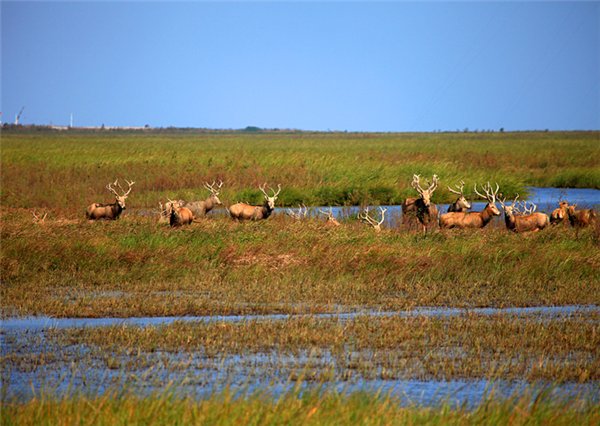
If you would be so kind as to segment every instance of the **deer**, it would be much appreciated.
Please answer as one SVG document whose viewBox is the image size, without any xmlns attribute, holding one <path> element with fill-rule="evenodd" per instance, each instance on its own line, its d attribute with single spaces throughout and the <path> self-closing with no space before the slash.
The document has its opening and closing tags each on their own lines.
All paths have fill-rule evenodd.
<svg viewBox="0 0 600 426">
<path fill-rule="evenodd" d="M 379 208 L 381 215 L 381 219 L 378 221 L 369 215 L 369 209 L 367 206 L 363 212 L 359 213 L 358 218 L 364 221 L 373 227 L 376 232 L 381 232 L 381 226 L 384 221 L 385 212 L 388 210 L 381 207 Z"/>
<path fill-rule="evenodd" d="M 437 207 L 431 203 L 431 197 L 433 193 L 437 188 L 438 184 L 438 176 L 434 174 L 431 183 L 427 189 L 423 189 L 420 185 L 420 176 L 415 174 L 414 173 L 411 185 L 419 194 L 419 198 L 413 197 L 405 199 L 402 204 L 403 224 L 409 223 L 407 222 L 413 218 L 416 217 L 421 225 L 424 233 L 434 217 L 437 218 L 438 212 Z"/>
<path fill-rule="evenodd" d="M 160 214 L 159 219 L 159 223 L 169 223 L 170 212 L 173 205 L 179 208 L 184 206 L 185 202 L 184 200 L 179 200 L 175 201 L 169 200 L 164 205 L 159 200 L 159 210 Z"/>
<path fill-rule="evenodd" d="M 196 218 L 203 217 L 215 207 L 223 204 L 222 203 L 218 196 L 219 195 L 219 191 L 223 184 L 221 180 L 218 185 L 214 180 L 212 184 L 205 182 L 204 187 L 211 192 L 209 197 L 204 200 L 200 201 L 190 202 L 184 204 L 184 206 L 191 210 Z"/>
<path fill-rule="evenodd" d="M 319 209 L 320 213 L 326 216 L 326 225 L 328 226 L 332 226 L 336 227 L 341 225 L 337 219 L 335 217 L 332 210 L 331 206 L 328 211 Z"/>
<path fill-rule="evenodd" d="M 597 215 L 594 209 L 590 209 L 576 210 L 576 204 L 568 206 L 567 212 L 570 224 L 577 229 L 589 226 L 596 221 Z"/>
<path fill-rule="evenodd" d="M 550 221 L 551 225 L 557 225 L 562 223 L 566 223 L 568 219 L 568 211 L 569 205 L 567 201 L 560 201 L 557 209 L 553 210 L 550 216 Z"/>
<path fill-rule="evenodd" d="M 194 216 L 191 210 L 185 206 L 181 206 L 181 203 L 178 201 L 173 201 L 169 199 L 166 204 L 167 208 L 167 216 L 171 227 L 177 227 L 191 224 L 194 220 Z"/>
<path fill-rule="evenodd" d="M 477 184 L 474 185 L 475 193 L 482 198 L 486 199 L 488 202 L 483 210 L 479 212 L 451 212 L 441 215 L 439 222 L 440 228 L 445 229 L 458 228 L 462 229 L 469 228 L 483 228 L 491 221 L 494 216 L 500 216 L 500 212 L 495 204 L 497 194 L 499 190 L 499 186 L 496 182 L 496 188 L 494 191 L 489 182 L 484 186 L 482 187 L 485 195 L 482 194 L 477 191 Z"/>
<path fill-rule="evenodd" d="M 522 214 L 519 210 L 517 202 L 518 196 L 513 200 L 512 205 L 505 205 L 505 199 L 499 200 L 504 212 L 506 228 L 511 231 L 516 233 L 529 232 L 537 232 L 545 228 L 549 225 L 549 217 L 544 213 L 536 213 L 537 206 L 533 203 L 528 208 L 526 202 L 522 203 L 524 210 Z"/>
<path fill-rule="evenodd" d="M 36 224 L 44 224 L 46 219 L 48 215 L 48 212 L 44 212 L 43 216 L 41 213 L 39 214 L 34 210 L 33 212 L 32 210 L 33 222 Z"/>
<path fill-rule="evenodd" d="M 244 203 L 237 203 L 229 207 L 229 211 L 231 218 L 238 221 L 251 220 L 260 220 L 267 219 L 272 213 L 275 207 L 275 203 L 281 190 L 281 185 L 278 185 L 278 190 L 276 191 L 271 188 L 269 189 L 274 193 L 270 197 L 265 190 L 266 183 L 259 187 L 264 196 L 264 202 L 262 206 L 254 206 Z"/>
<path fill-rule="evenodd" d="M 450 204 L 448 208 L 447 212 L 465 212 L 472 207 L 471 205 L 466 199 L 463 192 L 464 186 L 465 184 L 463 180 L 461 180 L 460 185 L 455 185 L 458 190 L 459 191 L 455 190 L 448 186 L 448 190 L 453 193 L 459 196 L 454 203 Z"/>
<path fill-rule="evenodd" d="M 86 210 L 86 218 L 89 220 L 114 220 L 118 219 L 124 209 L 126 208 L 125 201 L 132 189 L 132 187 L 135 182 L 130 182 L 125 180 L 128 185 L 128 190 L 126 191 L 122 188 L 117 179 L 113 184 L 109 183 L 106 187 L 115 197 L 115 202 L 111 204 L 107 204 L 93 203 L 88 206 Z M 121 196 L 112 186 L 118 186 L 123 193 Z"/>
</svg>

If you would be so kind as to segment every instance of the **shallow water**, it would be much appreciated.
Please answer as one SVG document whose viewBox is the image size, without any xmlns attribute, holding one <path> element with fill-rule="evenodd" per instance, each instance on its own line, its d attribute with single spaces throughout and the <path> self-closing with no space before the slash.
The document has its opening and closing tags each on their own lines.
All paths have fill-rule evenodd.
<svg viewBox="0 0 600 426">
<path fill-rule="evenodd" d="M 237 322 L 257 320 L 266 321 L 274 321 L 306 316 L 301 314 L 294 315 L 282 314 L 262 315 L 205 316 L 159 317 L 102 318 L 54 318 L 43 316 L 38 316 L 14 318 L 7 318 L 0 321 L 0 329 L 7 330 L 35 331 L 51 328 L 68 328 L 97 327 L 119 325 L 152 326 L 167 325 L 177 321 L 194 322 Z M 513 307 L 507 308 L 457 308 L 435 307 L 418 307 L 411 310 L 401 311 L 368 311 L 309 314 L 315 318 L 324 318 L 351 319 L 361 316 L 388 316 L 411 317 L 419 316 L 436 317 L 449 317 L 469 314 L 490 315 L 509 314 L 509 315 L 545 318 L 553 318 L 574 315 L 581 313 L 600 313 L 600 307 L 593 305 L 571 305 L 567 306 Z"/>
<path fill-rule="evenodd" d="M 445 402 L 455 405 L 475 406 L 493 389 L 496 396 L 506 397 L 517 396 L 526 392 L 547 390 L 548 384 L 498 380 L 493 382 L 483 379 L 461 380 L 418 380 L 425 373 L 396 371 L 399 378 L 390 379 L 376 362 L 379 357 L 394 356 L 395 350 L 388 353 L 367 350 L 334 354 L 325 349 L 287 353 L 277 352 L 209 356 L 202 350 L 183 352 L 167 352 L 107 351 L 79 343 L 65 344 L 50 337 L 70 327 L 96 327 L 114 325 L 151 326 L 169 324 L 175 321 L 234 322 L 257 320 L 276 321 L 297 317 L 288 315 L 249 315 L 235 316 L 132 318 L 55 319 L 45 317 L 7 319 L 2 321 L 0 345 L 4 361 L 0 367 L 5 398 L 28 400 L 43 391 L 59 396 L 77 392 L 100 395 L 107 390 L 124 387 L 138 396 L 168 390 L 177 394 L 201 398 L 228 389 L 240 395 L 261 391 L 274 396 L 296 389 L 334 389 L 339 392 L 365 391 L 390 393 L 407 405 L 433 406 Z M 410 316 L 449 317 L 472 314 L 483 315 L 508 315 L 545 321 L 566 317 L 600 313 L 600 306 L 580 306 L 509 308 L 417 308 L 409 311 L 385 312 L 351 312 L 311 315 L 317 318 L 351 319 L 360 316 Z M 578 395 L 595 402 L 600 401 L 600 387 L 594 382 L 584 384 L 566 383 L 549 387 L 554 398 L 566 398 Z M 368 366 L 347 378 L 345 373 L 354 359 Z M 460 348 L 443 353 L 451 357 L 460 356 Z M 322 382 L 319 377 L 332 373 L 331 377 Z M 307 380 L 296 381 L 299 376 Z"/>
</svg>

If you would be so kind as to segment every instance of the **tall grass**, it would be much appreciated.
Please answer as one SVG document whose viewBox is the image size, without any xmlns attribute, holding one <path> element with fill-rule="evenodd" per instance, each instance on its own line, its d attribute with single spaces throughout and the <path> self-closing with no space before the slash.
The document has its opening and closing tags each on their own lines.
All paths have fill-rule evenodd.
<svg viewBox="0 0 600 426">
<path fill-rule="evenodd" d="M 479 231 L 451 232 L 434 232 L 425 236 L 403 230 L 385 230 L 379 234 L 359 222 L 348 222 L 335 229 L 327 228 L 319 218 L 296 222 L 278 214 L 265 222 L 238 224 L 224 218 L 209 218 L 186 228 L 174 229 L 156 224 L 156 219 L 125 216 L 118 221 L 89 223 L 83 220 L 47 219 L 44 224 L 32 225 L 29 210 L 11 210 L 2 215 L 2 256 L 0 263 L 3 285 L 0 289 L 4 314 L 43 314 L 65 317 L 192 315 L 290 312 L 321 312 L 344 308 L 400 309 L 418 305 L 459 306 L 512 306 L 586 304 L 600 304 L 600 259 L 598 232 L 586 228 L 577 236 L 571 227 L 556 227 L 531 236 L 508 233 L 502 224 Z"/>
<path fill-rule="evenodd" d="M 176 425 L 180 424 L 251 425 L 283 424 L 290 425 L 348 424 L 373 425 L 404 424 L 435 425 L 439 424 L 462 425 L 478 424 L 511 425 L 549 424 L 558 425 L 591 425 L 600 423 L 600 412 L 597 406 L 588 401 L 576 399 L 557 401 L 550 397 L 550 392 L 533 392 L 524 396 L 499 399 L 490 394 L 474 410 L 464 406 L 453 406 L 449 402 L 433 408 L 403 407 L 395 397 L 360 393 L 348 395 L 332 392 L 315 392 L 302 394 L 290 393 L 275 399 L 266 397 L 259 393 L 243 398 L 234 398 L 231 393 L 226 392 L 198 401 L 188 398 L 177 398 L 167 393 L 146 398 L 114 392 L 97 397 L 77 396 L 61 399 L 44 396 L 25 403 L 4 403 L 0 415 L 4 425 L 79 424 L 118 425 Z"/>
<path fill-rule="evenodd" d="M 396 204 L 414 192 L 409 186 L 413 172 L 428 177 L 437 172 L 443 182 L 433 198 L 437 202 L 449 202 L 453 197 L 445 188 L 464 178 L 469 190 L 475 182 L 497 181 L 506 195 L 525 194 L 525 185 L 587 187 L 600 188 L 598 132 L 568 132 L 481 134 L 407 134 L 281 133 L 204 133 L 192 134 L 170 133 L 142 134 L 120 133 L 19 133 L 3 132 L 2 137 L 2 185 L 0 200 L 3 206 L 31 208 L 47 208 L 72 217 L 81 216 L 88 203 L 112 201 L 104 185 L 118 177 L 137 181 L 129 200 L 129 206 L 135 208 L 155 207 L 160 199 L 170 198 L 198 199 L 205 198 L 202 182 L 222 179 L 225 183 L 221 197 L 229 204 L 239 201 L 260 202 L 261 195 L 257 188 L 260 183 L 282 184 L 281 204 L 345 205 L 365 203 Z"/>
</svg>

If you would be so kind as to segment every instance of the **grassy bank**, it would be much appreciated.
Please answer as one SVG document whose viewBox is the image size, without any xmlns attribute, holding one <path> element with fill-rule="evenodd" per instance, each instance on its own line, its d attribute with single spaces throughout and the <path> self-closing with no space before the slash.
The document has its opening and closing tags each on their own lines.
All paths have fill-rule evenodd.
<svg viewBox="0 0 600 426">
<path fill-rule="evenodd" d="M 206 133 L 202 134 L 162 133 L 19 133 L 3 132 L 2 137 L 2 185 L 0 201 L 4 206 L 50 209 L 56 216 L 81 217 L 86 206 L 93 202 L 112 202 L 112 197 L 104 187 L 118 176 L 137 182 L 127 204 L 134 209 L 154 207 L 167 197 L 191 200 L 205 198 L 202 182 L 222 179 L 225 183 L 221 197 L 227 205 L 241 200 L 256 202 L 263 200 L 257 186 L 266 181 L 273 185 L 281 184 L 280 205 L 344 205 L 365 203 L 398 204 L 406 197 L 415 195 L 410 183 L 413 172 L 429 178 L 435 172 L 441 177 L 441 184 L 434 196 L 434 202 L 450 202 L 454 197 L 445 188 L 464 178 L 467 190 L 471 192 L 474 183 L 498 182 L 506 195 L 524 194 L 526 185 L 600 188 L 600 148 L 598 132 L 451 133 L 434 134 L 282 133 Z"/>
<path fill-rule="evenodd" d="M 110 393 L 101 397 L 74 397 L 61 400 L 44 397 L 25 403 L 3 404 L 0 416 L 4 425 L 79 424 L 116 425 L 144 425 L 207 424 L 228 425 L 235 424 L 254 425 L 277 424 L 301 425 L 312 424 L 349 424 L 372 425 L 402 424 L 435 425 L 439 424 L 462 425 L 479 424 L 514 425 L 547 424 L 560 425 L 591 425 L 600 423 L 600 413 L 597 406 L 581 400 L 556 401 L 549 397 L 549 393 L 542 392 L 517 398 L 499 399 L 489 396 L 474 410 L 447 404 L 434 408 L 403 407 L 392 397 L 368 395 L 359 393 L 348 396 L 333 393 L 297 395 L 293 393 L 273 400 L 257 394 L 244 399 L 234 399 L 227 393 L 212 396 L 207 400 L 198 402 L 191 399 L 178 399 L 165 395 L 142 399 L 138 397 Z"/>
<path fill-rule="evenodd" d="M 180 230 L 157 224 L 154 218 L 124 217 L 118 221 L 91 223 L 81 220 L 47 220 L 44 224 L 32 225 L 29 211 L 2 209 L 2 258 L 0 262 L 3 284 L 0 290 L 4 315 L 43 314 L 62 317 L 140 316 L 320 312 L 352 308 L 402 309 L 414 306 L 514 306 L 600 304 L 600 258 L 598 229 L 585 229 L 577 236 L 571 227 L 558 227 L 531 235 L 514 235 L 501 225 L 479 231 L 435 232 L 424 235 L 404 230 L 384 230 L 380 235 L 361 223 L 349 222 L 335 229 L 324 226 L 323 220 L 313 219 L 298 222 L 280 215 L 260 223 L 237 224 L 225 218 L 210 218 Z"/>
</svg>

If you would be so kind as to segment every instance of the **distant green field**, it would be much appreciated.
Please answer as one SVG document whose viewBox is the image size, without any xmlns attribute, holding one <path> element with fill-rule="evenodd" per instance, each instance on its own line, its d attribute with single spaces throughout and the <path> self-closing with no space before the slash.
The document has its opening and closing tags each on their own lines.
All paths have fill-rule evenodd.
<svg viewBox="0 0 600 426">
<path fill-rule="evenodd" d="M 600 132 L 444 133 L 391 134 L 359 133 L 340 133 L 148 132 L 4 132 L 2 136 L 2 186 L 0 200 L 3 206 L 30 208 L 49 208 L 58 213 L 74 217 L 80 216 L 90 202 L 112 202 L 112 197 L 105 189 L 106 184 L 118 177 L 137 182 L 127 204 L 131 208 L 155 207 L 159 200 L 167 198 L 200 199 L 206 197 L 203 182 L 221 179 L 225 182 L 221 197 L 227 205 L 238 201 L 259 202 L 262 198 L 256 186 L 267 181 L 271 186 L 282 185 L 279 205 L 356 205 L 362 203 L 399 204 L 405 197 L 415 195 L 409 184 L 414 173 L 429 179 L 434 172 L 440 176 L 441 184 L 434 196 L 434 202 L 449 202 L 452 196 L 445 187 L 464 179 L 470 191 L 475 183 L 498 182 L 506 196 L 525 192 L 524 186 L 586 187 L 600 188 Z"/>
</svg>

